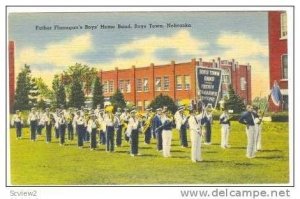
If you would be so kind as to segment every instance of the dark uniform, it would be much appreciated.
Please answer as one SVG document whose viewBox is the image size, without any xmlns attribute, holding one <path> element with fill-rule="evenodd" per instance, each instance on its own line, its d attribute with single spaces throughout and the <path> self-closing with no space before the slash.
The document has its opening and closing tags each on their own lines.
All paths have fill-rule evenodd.
<svg viewBox="0 0 300 199">
<path fill-rule="evenodd" d="M 37 112 L 36 114 L 34 107 L 30 113 L 29 112 L 28 119 L 28 123 L 30 124 L 31 136 L 31 140 L 34 141 L 36 140 L 36 135 L 37 125 L 38 119 Z"/>
</svg>

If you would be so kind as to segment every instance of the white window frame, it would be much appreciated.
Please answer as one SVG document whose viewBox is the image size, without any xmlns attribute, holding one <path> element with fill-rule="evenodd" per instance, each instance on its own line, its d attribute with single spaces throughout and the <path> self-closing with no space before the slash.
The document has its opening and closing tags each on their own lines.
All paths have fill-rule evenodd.
<svg viewBox="0 0 300 199">
<path fill-rule="evenodd" d="M 281 38 L 279 39 L 287 39 L 288 32 L 287 21 L 287 14 L 286 12 L 282 12 L 280 16 L 280 28 Z"/>
<path fill-rule="evenodd" d="M 161 91 L 162 89 L 162 78 L 160 77 L 155 77 L 155 91 Z M 159 78 L 160 82 L 158 83 L 157 83 Z M 157 86 L 160 85 L 159 87 Z"/>
<path fill-rule="evenodd" d="M 177 75 L 176 78 L 176 90 L 183 90 L 183 80 L 181 79 L 183 79 L 182 75 Z M 178 84 L 178 83 L 177 79 L 178 81 L 177 77 L 178 79 L 179 77 L 180 81 L 181 84 Z M 180 88 L 177 86 L 180 85 Z"/>
<path fill-rule="evenodd" d="M 142 92 L 143 90 L 143 80 L 141 79 L 137 79 L 136 82 L 136 91 L 138 92 Z"/>
<path fill-rule="evenodd" d="M 241 77 L 240 80 L 240 85 L 241 91 L 245 91 L 246 89 L 246 83 L 247 85 L 246 78 L 245 77 Z"/>
<path fill-rule="evenodd" d="M 183 76 L 184 80 L 184 89 L 186 90 L 190 90 L 191 88 L 191 79 L 190 75 L 185 75 Z M 186 80 L 188 76 L 189 80 L 189 83 L 187 84 Z M 188 84 L 188 88 L 187 86 Z"/>
<path fill-rule="evenodd" d="M 281 57 L 281 64 L 282 78 L 283 80 L 287 80 L 288 78 L 288 55 L 287 54 L 283 54 Z M 287 60 L 286 61 L 287 64 L 286 71 L 287 69 L 286 76 L 285 78 L 284 72 L 283 59 L 286 55 L 287 59 L 286 57 Z"/>
<path fill-rule="evenodd" d="M 165 91 L 169 91 L 170 89 L 170 80 L 169 76 L 163 76 L 163 90 Z M 166 80 L 167 78 L 167 82 Z"/>
</svg>

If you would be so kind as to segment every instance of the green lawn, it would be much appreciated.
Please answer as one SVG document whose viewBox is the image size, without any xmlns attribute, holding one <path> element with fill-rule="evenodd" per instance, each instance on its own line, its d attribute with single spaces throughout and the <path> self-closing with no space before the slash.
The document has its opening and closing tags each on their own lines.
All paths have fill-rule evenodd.
<svg viewBox="0 0 300 199">
<path fill-rule="evenodd" d="M 164 158 L 161 153 L 155 151 L 155 140 L 149 145 L 144 145 L 142 137 L 140 137 L 139 150 L 142 156 L 132 157 L 128 154 L 129 146 L 126 142 L 122 148 L 116 148 L 115 153 L 106 153 L 103 145 L 95 151 L 90 151 L 89 147 L 89 143 L 85 143 L 85 148 L 81 149 L 77 148 L 76 141 L 68 142 L 66 146 L 59 146 L 58 141 L 54 139 L 52 143 L 46 145 L 44 136 L 38 138 L 38 141 L 32 143 L 29 139 L 29 129 L 23 129 L 24 137 L 22 140 L 16 140 L 15 129 L 11 129 L 10 134 L 11 141 L 10 145 L 11 175 L 11 184 L 16 185 L 127 185 L 180 184 L 250 184 L 289 183 L 288 123 L 265 123 L 263 127 L 263 151 L 257 153 L 257 157 L 253 159 L 247 159 L 245 156 L 246 136 L 244 131 L 244 127 L 236 122 L 232 122 L 230 141 L 231 148 L 225 150 L 220 147 L 220 126 L 216 121 L 213 126 L 213 145 L 202 145 L 202 153 L 204 161 L 199 163 L 192 163 L 190 159 L 190 148 L 179 148 L 178 131 L 174 129 L 171 152 L 173 158 Z"/>
</svg>

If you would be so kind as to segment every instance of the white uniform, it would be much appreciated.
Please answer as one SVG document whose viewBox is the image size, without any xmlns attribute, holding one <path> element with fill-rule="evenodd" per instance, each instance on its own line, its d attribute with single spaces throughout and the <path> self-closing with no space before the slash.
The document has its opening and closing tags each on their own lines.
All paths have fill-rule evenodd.
<svg viewBox="0 0 300 199">
<path fill-rule="evenodd" d="M 229 139 L 230 129 L 229 120 L 228 122 L 229 118 L 229 115 L 224 113 L 222 113 L 220 117 L 221 125 L 221 147 L 224 148 L 228 148 L 229 146 Z"/>
<path fill-rule="evenodd" d="M 181 127 L 184 123 L 185 125 L 185 123 L 187 119 L 183 114 L 178 111 L 177 111 L 174 116 L 175 121 L 176 125 L 176 129 L 180 130 Z"/>
<path fill-rule="evenodd" d="M 11 121 L 11 126 L 14 126 L 15 122 L 21 122 L 19 123 L 23 124 L 23 121 L 20 114 L 14 114 Z"/>
<path fill-rule="evenodd" d="M 201 143 L 202 131 L 201 133 L 200 115 L 196 116 L 197 115 L 191 115 L 189 118 L 188 123 L 189 123 L 191 142 L 191 158 L 192 162 L 202 161 L 201 150 Z"/>
<path fill-rule="evenodd" d="M 139 122 L 136 118 L 135 121 L 131 116 L 129 119 L 127 128 L 126 133 L 128 137 L 130 137 L 132 130 L 137 130 L 139 126 Z"/>
<path fill-rule="evenodd" d="M 170 152 L 171 148 L 172 134 L 172 129 L 170 130 L 163 129 L 162 132 L 162 136 L 163 152 L 163 156 L 166 157 L 171 157 L 171 153 Z M 164 115 L 161 117 L 161 121 L 163 125 L 167 120 L 170 122 L 172 121 Z"/>
</svg>

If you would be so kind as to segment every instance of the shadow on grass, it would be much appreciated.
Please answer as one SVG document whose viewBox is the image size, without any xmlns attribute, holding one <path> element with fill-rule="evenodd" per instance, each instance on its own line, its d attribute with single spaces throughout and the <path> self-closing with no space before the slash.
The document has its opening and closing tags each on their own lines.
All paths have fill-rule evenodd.
<svg viewBox="0 0 300 199">
<path fill-rule="evenodd" d="M 217 151 L 203 151 L 206 153 L 217 153 Z"/>
<path fill-rule="evenodd" d="M 139 149 L 151 149 L 151 147 L 149 146 L 141 146 L 143 147 L 139 147 Z"/>
<path fill-rule="evenodd" d="M 241 163 L 235 163 L 236 166 L 252 166 L 256 164 L 245 162 Z"/>
<path fill-rule="evenodd" d="M 246 149 L 246 147 L 232 147 L 229 149 Z"/>
<path fill-rule="evenodd" d="M 225 163 L 228 161 L 216 160 L 205 160 L 205 159 L 202 161 L 200 162 L 207 163 Z"/>
<path fill-rule="evenodd" d="M 282 159 L 285 157 L 281 156 L 260 156 L 255 158 L 259 159 Z"/>
<path fill-rule="evenodd" d="M 276 149 L 272 150 L 260 150 L 260 152 L 282 152 L 282 150 L 279 150 Z"/>
<path fill-rule="evenodd" d="M 175 152 L 184 153 L 186 151 L 176 150 L 171 150 L 171 152 Z"/>
<path fill-rule="evenodd" d="M 137 156 L 146 157 L 153 157 L 158 155 L 150 154 L 142 154 Z"/>
</svg>

